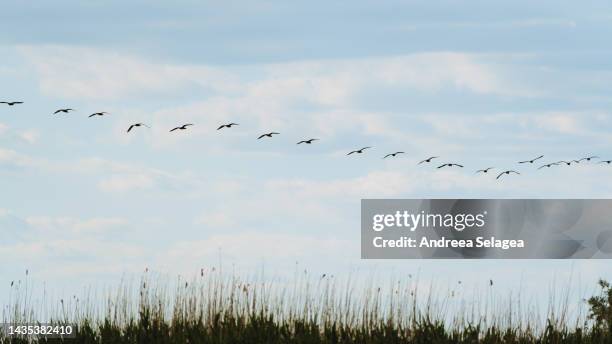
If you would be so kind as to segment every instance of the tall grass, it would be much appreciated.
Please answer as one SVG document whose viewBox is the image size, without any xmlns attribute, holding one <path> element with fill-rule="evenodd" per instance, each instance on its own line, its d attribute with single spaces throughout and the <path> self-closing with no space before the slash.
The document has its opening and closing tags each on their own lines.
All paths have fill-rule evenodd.
<svg viewBox="0 0 612 344">
<path fill-rule="evenodd" d="M 88 289 L 83 296 L 56 300 L 48 299 L 46 293 L 42 302 L 34 303 L 27 282 L 16 284 L 11 293 L 10 304 L 3 308 L 2 321 L 12 323 L 47 321 L 79 325 L 78 338 L 66 341 L 82 343 L 612 343 L 612 336 L 606 321 L 610 307 L 606 308 L 606 287 L 602 284 L 602 293 L 589 301 L 591 314 L 569 308 L 569 293 L 563 293 L 560 298 L 551 297 L 547 314 L 539 318 L 535 305 L 522 303 L 520 294 L 501 299 L 496 297 L 488 280 L 486 289 L 469 299 L 459 285 L 443 288 L 423 284 L 416 278 L 408 277 L 383 283 L 375 278 L 357 279 L 350 276 L 342 280 L 330 275 L 313 276 L 301 270 L 292 280 L 270 280 L 260 276 L 243 279 L 235 274 L 225 274 L 213 269 L 203 269 L 193 278 L 171 280 L 146 271 L 138 282 L 125 281 L 117 290 L 100 295 Z M 593 301 L 600 301 L 601 320 L 593 315 Z"/>
</svg>

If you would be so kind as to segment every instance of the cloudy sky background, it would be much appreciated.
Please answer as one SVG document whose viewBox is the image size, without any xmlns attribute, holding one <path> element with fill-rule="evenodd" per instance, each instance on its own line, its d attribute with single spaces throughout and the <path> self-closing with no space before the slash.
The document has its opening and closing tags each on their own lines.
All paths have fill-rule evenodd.
<svg viewBox="0 0 612 344">
<path fill-rule="evenodd" d="M 26 105 L 0 108 L 0 258 L 0 295 L 8 295 L 10 281 L 22 279 L 26 268 L 32 272 L 30 278 L 61 295 L 81 291 L 85 285 L 114 286 L 123 276 L 138 275 L 147 267 L 170 275 L 189 274 L 219 262 L 248 273 L 263 266 L 273 275 L 293 273 L 296 262 L 316 273 L 376 272 L 385 274 L 421 272 L 423 279 L 444 283 L 460 279 L 478 286 L 497 279 L 500 295 L 521 286 L 531 293 L 548 293 L 543 287 L 574 274 L 573 280 L 590 287 L 598 277 L 612 278 L 607 261 L 359 261 L 359 201 L 363 198 L 519 198 L 609 198 L 612 194 L 611 167 L 595 164 L 545 170 L 520 165 L 522 175 L 495 182 L 494 177 L 472 174 L 483 167 L 518 168 L 514 162 L 545 154 L 545 162 L 596 155 L 612 160 L 612 51 L 608 46 L 612 28 L 612 5 L 602 0 L 583 4 L 566 2 L 406 1 L 311 1 L 293 5 L 282 1 L 171 2 L 135 1 L 25 3 L 7 0 L 0 16 L 0 98 L 26 101 Z M 440 170 L 415 164 L 431 154 L 467 166 L 462 170 Z M 347 151 L 364 146 L 376 147 L 361 156 L 345 157 Z M 197 124 L 186 132 L 168 133 L 169 129 L 184 122 Z M 217 125 L 234 120 L 241 126 L 217 133 Z M 282 133 L 273 139 L 257 141 L 256 136 L 269 130 Z M 151 125 L 126 135 L 125 129 L 136 121 Z M 66 106 L 79 110 L 68 115 L 52 116 L 53 111 Z M 403 149 L 407 155 L 382 161 L 385 153 Z M 295 142 L 312 136 L 322 139 L 315 144 L 295 146 Z M 98 110 L 112 113 L 105 118 L 86 118 Z"/>
</svg>

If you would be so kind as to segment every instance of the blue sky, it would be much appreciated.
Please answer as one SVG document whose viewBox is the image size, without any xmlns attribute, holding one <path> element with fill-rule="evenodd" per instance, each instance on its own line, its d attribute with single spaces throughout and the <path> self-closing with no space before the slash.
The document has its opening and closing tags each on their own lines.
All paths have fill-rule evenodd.
<svg viewBox="0 0 612 344">
<path fill-rule="evenodd" d="M 172 274 L 188 274 L 222 260 L 247 272 L 262 266 L 280 275 L 293 271 L 296 261 L 314 271 L 422 272 L 429 278 L 480 284 L 492 277 L 502 282 L 500 293 L 516 288 L 520 280 L 527 280 L 531 291 L 573 271 L 588 287 L 600 276 L 612 278 L 606 261 L 359 261 L 359 199 L 364 198 L 488 197 L 493 198 L 608 198 L 612 193 L 609 167 L 595 164 L 545 170 L 521 167 L 523 175 L 500 182 L 472 172 L 483 167 L 518 168 L 514 162 L 544 154 L 546 162 L 592 155 L 611 159 L 612 53 L 608 43 L 612 28 L 612 5 L 601 0 L 582 5 L 575 2 L 399 1 L 347 1 L 335 2 L 231 1 L 223 2 L 179 1 L 91 2 L 61 1 L 28 4 L 8 0 L 0 17 L 0 98 L 26 101 L 22 106 L 0 108 L 0 225 L 3 234 L 0 243 L 0 294 L 28 268 L 35 280 L 60 293 L 78 291 L 85 285 L 114 285 L 124 274 L 139 274 L 145 266 Z M 464 170 L 438 171 L 415 163 L 431 154 L 466 165 Z M 346 158 L 346 152 L 364 146 L 375 146 L 365 155 Z M 169 134 L 168 129 L 183 123 L 195 123 L 188 131 Z M 151 126 L 126 135 L 128 125 L 143 121 Z M 254 140 L 260 133 L 274 130 L 282 134 L 270 140 Z M 311 146 L 295 146 L 295 142 L 312 136 L 322 139 Z M 241 126 L 217 133 L 217 125 L 234 120 Z M 78 109 L 69 115 L 54 116 L 50 113 L 63 106 Z M 398 149 L 407 155 L 383 162 L 383 155 Z M 98 110 L 112 113 L 105 118 L 86 118 Z"/>
</svg>

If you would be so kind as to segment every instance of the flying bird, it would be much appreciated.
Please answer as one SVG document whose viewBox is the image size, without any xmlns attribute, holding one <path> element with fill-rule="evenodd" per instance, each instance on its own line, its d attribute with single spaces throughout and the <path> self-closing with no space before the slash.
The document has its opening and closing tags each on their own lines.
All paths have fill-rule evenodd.
<svg viewBox="0 0 612 344">
<path fill-rule="evenodd" d="M 281 133 L 274 132 L 270 132 L 270 133 L 263 134 L 258 137 L 258 140 L 264 137 L 270 137 L 270 139 L 273 135 L 277 135 Z"/>
<path fill-rule="evenodd" d="M 150 127 L 143 123 L 137 123 L 130 125 L 130 126 L 127 131 L 129 133 L 133 128 L 143 126 L 149 128 L 150 128 Z"/>
<path fill-rule="evenodd" d="M 231 122 L 233 123 L 224 124 L 218 127 L 217 130 L 219 130 L 225 128 L 231 128 L 233 126 L 238 125 L 240 124 L 235 123 Z"/>
<path fill-rule="evenodd" d="M 0 104 L 5 104 L 9 106 L 15 106 L 13 105 L 23 104 L 23 102 L 19 101 L 4 101 L 0 102 Z"/>
<path fill-rule="evenodd" d="M 103 116 L 109 113 L 107 112 L 97 112 L 95 113 L 94 113 L 88 116 L 89 118 L 97 116 Z"/>
<path fill-rule="evenodd" d="M 529 160 L 524 161 L 520 161 L 518 162 L 519 164 L 528 163 L 534 163 L 535 161 L 544 157 L 545 156 L 541 155 L 536 158 Z"/>
<path fill-rule="evenodd" d="M 400 151 L 396 151 L 398 152 L 388 154 L 383 157 L 383 159 L 384 159 L 391 156 L 394 157 L 399 154 L 405 154 L 405 152 Z"/>
<path fill-rule="evenodd" d="M 494 167 L 489 167 L 485 169 L 476 170 L 478 171 L 475 172 L 476 174 L 481 172 L 484 173 L 488 173 L 489 170 L 494 169 Z"/>
<path fill-rule="evenodd" d="M 419 162 L 418 164 L 426 163 L 430 163 L 433 159 L 440 158 L 436 156 L 431 156 L 433 157 L 430 157 Z"/>
<path fill-rule="evenodd" d="M 568 166 L 570 166 L 572 162 L 577 162 L 576 160 L 573 160 L 569 161 L 560 161 L 556 162 L 556 164 L 560 164 L 563 163 L 567 165 Z"/>
<path fill-rule="evenodd" d="M 612 160 L 605 160 L 603 161 L 598 162 L 600 163 L 604 163 L 611 164 L 612 162 Z"/>
<path fill-rule="evenodd" d="M 188 129 L 189 126 L 193 126 L 193 124 L 184 124 L 184 125 L 176 127 L 170 130 L 170 132 L 172 132 L 178 130 L 184 130 Z"/>
<path fill-rule="evenodd" d="M 304 140 L 300 141 L 297 143 L 298 145 L 304 143 L 308 144 L 312 144 L 314 140 L 315 141 L 319 139 L 314 138 L 310 138 L 312 139 Z"/>
<path fill-rule="evenodd" d="M 446 163 L 444 164 L 443 164 L 437 167 L 439 169 L 445 167 L 451 167 L 456 166 L 462 168 L 465 166 L 459 164 L 453 163 Z"/>
<path fill-rule="evenodd" d="M 371 148 L 373 147 L 363 147 L 363 148 L 349 152 L 347 155 L 350 155 L 354 153 L 361 154 L 362 154 L 364 150 Z"/>
<path fill-rule="evenodd" d="M 578 160 L 578 162 L 583 161 L 581 160 L 591 161 L 593 159 L 597 159 L 600 157 L 596 156 L 588 156 L 590 157 L 585 157 Z"/>
<path fill-rule="evenodd" d="M 510 173 L 514 173 L 520 175 L 520 173 L 516 171 L 512 170 L 506 170 L 508 171 L 504 171 L 499 174 L 496 178 L 497 179 L 499 179 L 502 175 L 506 174 L 509 175 Z"/>
<path fill-rule="evenodd" d="M 547 167 L 545 168 L 549 168 L 554 165 L 558 165 L 558 161 L 557 163 L 551 163 L 540 166 L 538 169 L 541 169 Z"/>
<path fill-rule="evenodd" d="M 60 109 L 56 110 L 53 114 L 57 114 L 61 112 L 66 114 L 72 111 L 76 111 L 75 110 L 70 108 L 66 108 L 64 109 Z"/>
</svg>

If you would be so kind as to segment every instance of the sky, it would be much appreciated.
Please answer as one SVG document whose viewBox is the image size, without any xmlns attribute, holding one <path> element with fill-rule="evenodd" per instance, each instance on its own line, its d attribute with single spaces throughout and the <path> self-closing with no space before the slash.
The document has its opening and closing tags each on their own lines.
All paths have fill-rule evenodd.
<svg viewBox="0 0 612 344">
<path fill-rule="evenodd" d="M 0 295 L 8 295 L 10 281 L 23 279 L 26 268 L 32 281 L 60 295 L 75 293 L 87 286 L 113 286 L 126 276 L 138 276 L 146 267 L 172 276 L 193 274 L 204 266 L 223 264 L 247 274 L 264 266 L 270 274 L 283 276 L 294 271 L 296 263 L 317 273 L 347 273 L 375 271 L 383 276 L 421 272 L 424 281 L 486 283 L 491 277 L 499 282 L 499 294 L 523 287 L 530 293 L 548 293 L 541 287 L 574 275 L 574 282 L 593 289 L 598 277 L 612 278 L 607 261 L 360 261 L 359 205 L 362 198 L 610 198 L 612 166 L 593 164 L 538 170 L 515 163 L 544 154 L 543 163 L 595 155 L 611 160 L 612 52 L 608 45 L 612 29 L 612 6 L 609 2 L 509 1 L 307 1 L 170 1 L 63 1 L 28 3 L 8 0 L 0 14 L 0 99 L 25 101 L 25 105 L 0 107 L 0 258 Z M 523 173 L 497 182 L 493 176 L 474 175 L 475 170 L 491 166 L 519 169 Z M 434 154 L 445 162 L 461 162 L 465 169 L 436 170 L 433 166 L 417 166 L 417 162 Z M 346 157 L 348 151 L 365 146 L 375 147 L 362 155 Z M 186 123 L 196 124 L 187 131 L 168 133 L 169 128 Z M 138 121 L 151 126 L 126 133 L 127 126 Z M 67 115 L 51 115 L 64 106 L 78 110 Z M 269 130 L 282 133 L 271 139 L 255 139 Z M 238 127 L 216 131 L 220 123 L 239 122 Z M 407 154 L 383 161 L 384 154 L 400 150 Z M 296 145 L 297 140 L 319 138 L 313 145 Z M 97 111 L 108 111 L 108 116 L 87 118 Z"/>
</svg>

